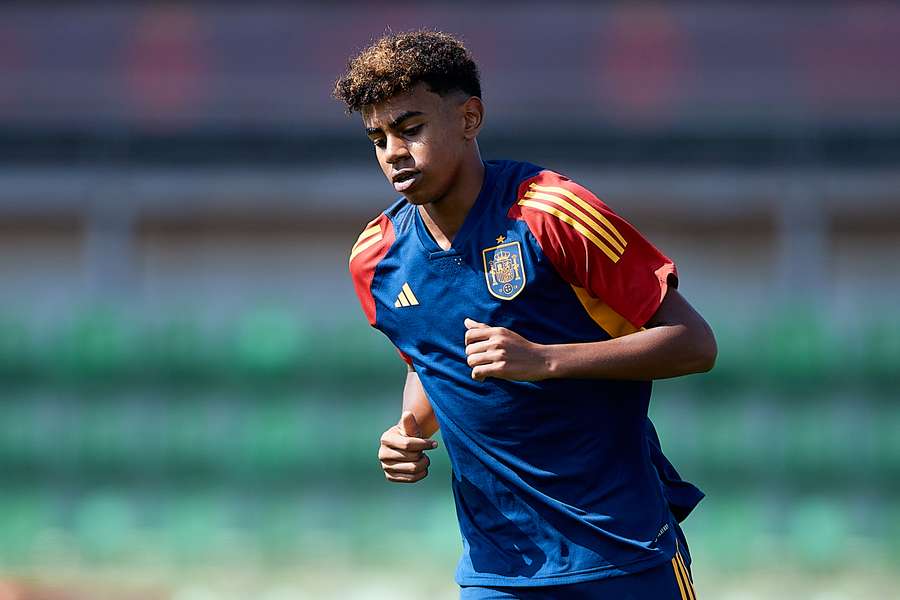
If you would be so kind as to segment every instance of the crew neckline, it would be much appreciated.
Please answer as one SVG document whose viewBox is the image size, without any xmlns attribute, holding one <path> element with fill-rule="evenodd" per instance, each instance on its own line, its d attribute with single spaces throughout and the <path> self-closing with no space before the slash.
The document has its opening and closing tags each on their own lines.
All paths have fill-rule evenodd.
<svg viewBox="0 0 900 600">
<path fill-rule="evenodd" d="M 429 254 L 430 258 L 459 254 L 460 249 L 483 212 L 494 187 L 496 166 L 490 161 L 482 161 L 484 169 L 484 176 L 478 196 L 466 216 L 459 230 L 452 240 L 449 248 L 445 250 L 438 244 L 425 224 L 417 206 L 412 207 L 415 214 L 415 221 L 418 237 L 422 246 Z"/>
</svg>

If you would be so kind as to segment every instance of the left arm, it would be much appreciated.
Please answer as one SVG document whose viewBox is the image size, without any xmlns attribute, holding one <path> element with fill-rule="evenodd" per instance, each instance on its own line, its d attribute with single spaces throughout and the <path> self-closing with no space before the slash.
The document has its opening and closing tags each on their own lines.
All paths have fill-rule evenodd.
<svg viewBox="0 0 900 600">
<path fill-rule="evenodd" d="M 605 341 L 549 345 L 535 344 L 507 328 L 493 327 L 467 318 L 465 339 L 467 359 L 474 380 L 482 380 L 487 377 L 531 381 L 552 378 L 589 378 L 639 380 L 660 379 L 707 371 L 713 367 L 718 352 L 712 329 L 675 288 L 670 288 L 643 330 Z"/>
</svg>

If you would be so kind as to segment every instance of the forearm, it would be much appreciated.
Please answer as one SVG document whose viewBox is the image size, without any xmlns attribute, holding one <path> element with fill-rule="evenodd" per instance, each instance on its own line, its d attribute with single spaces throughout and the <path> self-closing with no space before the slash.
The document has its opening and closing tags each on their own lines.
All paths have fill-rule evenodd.
<svg viewBox="0 0 900 600">
<path fill-rule="evenodd" d="M 403 392 L 403 410 L 413 412 L 419 425 L 422 437 L 428 438 L 438 431 L 439 427 L 432 408 L 419 379 L 417 373 L 413 370 L 409 370 L 407 376 Z"/>
<path fill-rule="evenodd" d="M 672 288 L 646 325 L 646 329 L 627 335 L 605 341 L 551 345 L 537 344 L 506 328 L 494 327 L 469 319 L 465 319 L 467 364 L 472 368 L 472 378 L 478 380 L 493 377 L 514 380 L 532 381 L 550 378 L 585 378 L 642 380 L 666 378 L 711 370 L 718 352 L 714 335 L 706 321 Z"/>
<path fill-rule="evenodd" d="M 715 343 L 710 332 L 704 331 L 699 335 L 682 325 L 662 325 L 605 341 L 542 346 L 549 378 L 592 378 L 638 380 L 661 379 L 708 371 L 713 367 L 716 353 Z"/>
</svg>

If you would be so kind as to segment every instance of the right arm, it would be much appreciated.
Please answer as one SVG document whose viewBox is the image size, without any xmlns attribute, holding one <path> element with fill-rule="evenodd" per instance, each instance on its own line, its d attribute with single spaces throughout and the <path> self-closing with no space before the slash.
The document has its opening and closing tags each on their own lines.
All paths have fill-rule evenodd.
<svg viewBox="0 0 900 600">
<path fill-rule="evenodd" d="M 413 413 L 419 426 L 422 437 L 428 438 L 438 431 L 439 427 L 432 408 L 416 371 L 410 366 L 407 373 L 403 394 L 403 411 L 409 411 Z"/>
<path fill-rule="evenodd" d="M 432 410 L 417 375 L 411 367 L 412 361 L 401 352 L 399 353 L 410 366 L 403 394 L 403 411 L 399 422 L 387 430 L 381 437 L 378 455 L 386 478 L 390 481 L 412 483 L 425 477 L 430 462 L 424 451 L 436 447 L 437 443 L 427 438 L 439 429 Z M 383 212 L 367 224 L 351 250 L 349 258 L 349 268 L 355 291 L 370 325 L 376 327 L 376 304 L 372 289 L 376 267 L 381 259 L 385 256 L 394 238 L 392 222 Z"/>
<path fill-rule="evenodd" d="M 403 393 L 403 410 L 399 422 L 385 431 L 381 437 L 378 456 L 387 481 L 405 483 L 414 483 L 427 476 L 430 460 L 424 452 L 437 447 L 437 442 L 429 439 L 438 429 L 436 418 L 416 372 L 410 367 L 408 371 Z"/>
</svg>

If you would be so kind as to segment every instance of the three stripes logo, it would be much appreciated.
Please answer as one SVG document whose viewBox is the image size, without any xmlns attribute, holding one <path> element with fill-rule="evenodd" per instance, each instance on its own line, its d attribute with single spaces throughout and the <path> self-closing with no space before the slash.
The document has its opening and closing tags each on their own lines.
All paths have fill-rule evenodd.
<svg viewBox="0 0 900 600">
<path fill-rule="evenodd" d="M 419 301 L 413 293 L 408 283 L 405 282 L 394 304 L 395 307 L 405 307 L 419 305 Z"/>
<path fill-rule="evenodd" d="M 353 246 L 349 259 L 350 262 L 361 252 L 382 240 L 383 237 L 379 223 L 369 227 L 362 232 Z"/>
<path fill-rule="evenodd" d="M 618 262 L 625 250 L 627 243 L 625 239 L 611 222 L 593 206 L 568 189 L 556 186 L 545 186 L 531 183 L 528 190 L 518 202 L 519 205 L 536 209 L 551 214 L 577 231 L 595 245 L 614 263 Z"/>
</svg>

